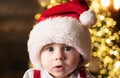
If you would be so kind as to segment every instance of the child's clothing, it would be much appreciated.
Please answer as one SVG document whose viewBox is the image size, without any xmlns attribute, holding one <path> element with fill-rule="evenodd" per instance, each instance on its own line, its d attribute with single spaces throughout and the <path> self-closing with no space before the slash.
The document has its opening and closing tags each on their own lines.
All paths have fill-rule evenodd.
<svg viewBox="0 0 120 78">
<path fill-rule="evenodd" d="M 49 74 L 46 70 L 43 69 L 42 71 L 41 71 L 37 69 L 31 69 L 27 70 L 23 77 L 24 78 L 54 78 L 50 75 Z M 79 73 L 74 73 L 68 78 L 96 78 L 90 74 L 90 73 L 86 71 L 84 70 L 86 69 L 82 68 L 77 72 Z"/>
</svg>

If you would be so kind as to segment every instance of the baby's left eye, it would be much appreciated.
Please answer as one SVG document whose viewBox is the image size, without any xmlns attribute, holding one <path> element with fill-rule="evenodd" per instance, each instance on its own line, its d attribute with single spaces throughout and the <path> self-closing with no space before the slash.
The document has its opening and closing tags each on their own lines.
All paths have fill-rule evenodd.
<svg viewBox="0 0 120 78">
<path fill-rule="evenodd" d="M 67 46 L 63 49 L 66 51 L 71 51 L 72 49 L 72 47 L 68 46 Z"/>
<path fill-rule="evenodd" d="M 46 49 L 50 52 L 54 51 L 54 48 L 53 47 L 49 47 Z"/>
</svg>

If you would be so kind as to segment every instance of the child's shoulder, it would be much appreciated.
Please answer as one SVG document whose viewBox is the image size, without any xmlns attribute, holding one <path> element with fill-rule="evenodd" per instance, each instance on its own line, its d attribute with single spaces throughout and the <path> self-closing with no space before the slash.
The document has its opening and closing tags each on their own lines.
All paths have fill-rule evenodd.
<svg viewBox="0 0 120 78">
<path fill-rule="evenodd" d="M 86 67 L 85 66 L 81 66 L 79 70 L 80 77 L 85 78 L 97 78 L 95 77 L 87 70 L 86 71 Z"/>
<path fill-rule="evenodd" d="M 29 73 L 28 72 L 30 73 L 35 71 L 39 71 L 40 72 L 42 70 L 35 68 L 30 68 L 25 72 Z"/>
<path fill-rule="evenodd" d="M 87 75 L 91 78 L 97 78 L 90 73 L 90 72 L 86 71 Z"/>
<path fill-rule="evenodd" d="M 34 72 L 38 72 L 39 74 L 40 70 L 40 69 L 31 68 L 29 69 L 24 73 L 23 78 L 33 78 Z"/>
</svg>

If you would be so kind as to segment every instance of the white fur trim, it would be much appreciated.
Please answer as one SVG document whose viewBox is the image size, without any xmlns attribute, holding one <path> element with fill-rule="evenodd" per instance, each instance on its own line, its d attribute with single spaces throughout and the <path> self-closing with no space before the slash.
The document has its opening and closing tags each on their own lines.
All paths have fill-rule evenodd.
<svg viewBox="0 0 120 78">
<path fill-rule="evenodd" d="M 88 30 L 89 29 L 84 28 L 81 23 L 77 20 L 71 17 L 57 17 L 55 18 L 49 18 L 36 24 L 30 33 L 29 39 L 28 42 L 28 50 L 31 62 L 32 62 L 32 64 L 39 68 L 41 68 L 40 61 L 40 52 L 43 46 L 47 45 L 45 44 L 56 43 L 60 43 L 67 44 L 67 45 L 75 47 L 79 53 L 83 56 L 84 62 L 85 65 L 89 60 L 91 55 L 91 39 L 90 34 Z"/>
<path fill-rule="evenodd" d="M 83 12 L 80 16 L 80 18 L 79 18 L 82 24 L 87 27 L 90 27 L 96 23 L 97 19 L 96 18 L 96 14 L 94 13 L 95 12 L 89 9 L 88 11 Z"/>
</svg>

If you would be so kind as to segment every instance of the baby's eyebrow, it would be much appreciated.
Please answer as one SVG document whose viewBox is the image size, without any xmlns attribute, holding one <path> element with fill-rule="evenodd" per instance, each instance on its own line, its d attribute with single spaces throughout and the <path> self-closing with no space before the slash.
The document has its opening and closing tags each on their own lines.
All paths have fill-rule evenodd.
<svg viewBox="0 0 120 78">
<path fill-rule="evenodd" d="M 48 44 L 44 46 L 43 46 L 41 50 L 42 51 L 51 46 L 53 44 Z"/>
<path fill-rule="evenodd" d="M 42 48 L 45 48 L 53 45 L 55 43 L 51 43 L 46 45 Z"/>
<path fill-rule="evenodd" d="M 50 43 L 45 45 L 46 46 L 50 46 L 56 43 Z"/>
</svg>

